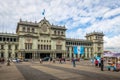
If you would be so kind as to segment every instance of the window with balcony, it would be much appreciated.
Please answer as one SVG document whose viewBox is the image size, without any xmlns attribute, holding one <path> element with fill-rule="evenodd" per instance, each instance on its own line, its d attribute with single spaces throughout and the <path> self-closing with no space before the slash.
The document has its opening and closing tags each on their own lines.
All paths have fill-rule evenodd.
<svg viewBox="0 0 120 80">
<path fill-rule="evenodd" d="M 35 29 L 33 27 L 32 30 L 33 34 L 35 31 Z"/>
<path fill-rule="evenodd" d="M 55 36 L 56 35 L 56 31 L 54 31 Z"/>
<path fill-rule="evenodd" d="M 23 26 L 22 31 L 25 32 L 25 27 L 24 28 Z"/>
<path fill-rule="evenodd" d="M 30 28 L 28 26 L 27 31 L 28 32 L 30 32 Z"/>
<path fill-rule="evenodd" d="M 58 35 L 60 35 L 60 31 L 58 31 Z"/>
<path fill-rule="evenodd" d="M 32 43 L 25 43 L 25 49 L 29 50 L 32 49 Z"/>
<path fill-rule="evenodd" d="M 56 50 L 62 50 L 62 45 L 56 45 Z"/>
<path fill-rule="evenodd" d="M 0 41 L 2 41 L 2 37 L 0 37 Z"/>
<path fill-rule="evenodd" d="M 63 31 L 62 30 L 61 35 L 63 35 Z"/>
</svg>

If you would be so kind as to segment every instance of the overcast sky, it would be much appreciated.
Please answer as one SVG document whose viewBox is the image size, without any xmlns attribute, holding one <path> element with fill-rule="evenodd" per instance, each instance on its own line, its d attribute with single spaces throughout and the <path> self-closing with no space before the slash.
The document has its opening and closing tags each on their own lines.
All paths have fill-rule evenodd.
<svg viewBox="0 0 120 80">
<path fill-rule="evenodd" d="M 87 33 L 95 31 L 102 32 L 105 34 L 104 40 L 104 44 L 105 50 L 109 49 L 113 49 L 115 48 L 117 52 L 120 51 L 120 0 L 0 0 L 0 32 L 4 32 L 15 33 L 16 29 L 17 22 L 18 22 L 20 18 L 25 21 L 30 21 L 35 22 L 35 21 L 39 22 L 44 17 L 42 14 L 44 8 L 45 10 L 45 16 L 46 18 L 51 24 L 60 25 L 62 26 L 65 25 L 67 29 L 66 36 L 70 38 L 76 38 L 83 39 L 86 34 Z"/>
</svg>

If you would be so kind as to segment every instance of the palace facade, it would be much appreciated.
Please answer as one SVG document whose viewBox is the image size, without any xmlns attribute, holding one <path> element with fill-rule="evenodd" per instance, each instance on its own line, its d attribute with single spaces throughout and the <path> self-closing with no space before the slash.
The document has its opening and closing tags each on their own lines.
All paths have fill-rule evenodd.
<svg viewBox="0 0 120 80">
<path fill-rule="evenodd" d="M 82 55 L 75 55 L 73 49 L 74 46 L 84 46 L 84 53 L 82 56 L 83 57 L 87 58 L 91 58 L 95 56 L 101 56 L 101 53 L 103 53 L 103 38 L 104 34 L 99 32 L 93 32 L 85 35 L 86 39 L 76 39 L 66 38 L 66 30 L 67 30 L 65 26 L 59 26 L 48 23 L 50 22 L 45 18 L 38 22 L 29 22 L 20 20 L 17 25 L 16 34 L 6 33 L 0 33 L 0 57 L 2 57 L 6 59 L 9 58 L 14 58 L 31 59 L 37 59 L 47 57 L 60 58 L 64 57 L 65 58 L 69 58 L 71 59 L 73 57 L 78 58 L 82 57 L 80 56 Z"/>
</svg>

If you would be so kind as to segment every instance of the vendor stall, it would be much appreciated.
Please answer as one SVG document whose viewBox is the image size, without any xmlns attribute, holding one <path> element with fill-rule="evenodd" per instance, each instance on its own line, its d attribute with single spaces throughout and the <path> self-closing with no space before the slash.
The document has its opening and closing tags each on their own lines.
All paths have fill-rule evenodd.
<svg viewBox="0 0 120 80">
<path fill-rule="evenodd" d="M 107 64 L 107 66 L 108 70 L 113 69 L 111 70 L 120 71 L 120 53 L 104 53 L 103 57 L 105 57 L 107 61 L 108 66 Z"/>
</svg>

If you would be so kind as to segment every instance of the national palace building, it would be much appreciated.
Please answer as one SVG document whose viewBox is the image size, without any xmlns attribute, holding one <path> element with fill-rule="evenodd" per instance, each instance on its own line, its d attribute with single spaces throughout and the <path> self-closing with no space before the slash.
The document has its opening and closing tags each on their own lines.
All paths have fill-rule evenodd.
<svg viewBox="0 0 120 80">
<path fill-rule="evenodd" d="M 101 55 L 102 52 L 103 54 L 103 38 L 104 34 L 101 32 L 93 32 L 85 35 L 86 39 L 78 39 L 66 38 L 66 30 L 67 30 L 65 26 L 59 26 L 51 24 L 50 24 L 48 20 L 47 21 L 45 17 L 39 22 L 29 22 L 20 20 L 17 25 L 16 32 L 16 34 L 8 33 L 0 33 L 0 57 L 7 59 L 8 58 L 14 58 L 31 59 L 37 59 L 46 57 L 46 56 L 54 58 L 62 58 L 62 57 L 66 58 L 70 58 L 70 59 L 74 57 L 76 58 L 80 58 L 80 55 L 78 54 L 74 54 L 73 47 L 76 46 L 84 46 L 84 54 L 81 56 L 84 56 L 84 58 L 91 58 L 95 56 Z"/>
</svg>

